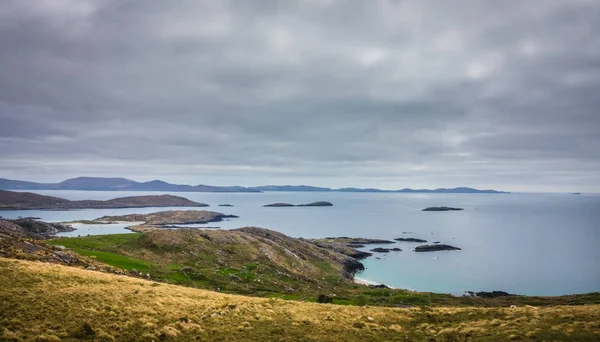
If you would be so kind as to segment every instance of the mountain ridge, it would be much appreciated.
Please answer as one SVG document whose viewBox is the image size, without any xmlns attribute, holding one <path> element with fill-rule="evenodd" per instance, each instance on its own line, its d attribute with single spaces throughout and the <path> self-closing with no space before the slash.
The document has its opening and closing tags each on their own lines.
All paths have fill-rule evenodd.
<svg viewBox="0 0 600 342">
<path fill-rule="evenodd" d="M 478 189 L 466 187 L 427 189 L 417 189 L 405 188 L 397 190 L 388 190 L 372 188 L 345 187 L 336 189 L 327 187 L 320 187 L 305 185 L 266 185 L 253 187 L 231 186 L 217 186 L 200 184 L 196 185 L 174 184 L 159 180 L 140 182 L 125 178 L 83 177 L 77 177 L 56 183 L 41 183 L 0 178 L 0 189 L 7 190 L 76 190 L 99 191 L 160 191 L 183 192 L 243 192 L 252 193 L 286 191 L 299 192 L 364 192 L 387 193 L 477 193 L 500 194 L 509 192 L 487 189 Z"/>
</svg>

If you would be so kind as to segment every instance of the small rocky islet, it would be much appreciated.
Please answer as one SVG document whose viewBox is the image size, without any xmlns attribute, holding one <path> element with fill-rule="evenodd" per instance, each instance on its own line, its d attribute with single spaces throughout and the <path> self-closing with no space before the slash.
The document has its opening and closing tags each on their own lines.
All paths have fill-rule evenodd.
<svg viewBox="0 0 600 342">
<path fill-rule="evenodd" d="M 463 208 L 453 207 L 444 206 L 440 206 L 438 207 L 428 207 L 424 209 L 421 210 L 424 211 L 433 211 L 437 212 L 442 211 L 460 211 L 464 210 Z"/>
<path fill-rule="evenodd" d="M 330 202 L 324 201 L 319 201 L 315 202 L 311 203 L 294 205 L 295 204 L 285 203 L 279 202 L 265 205 L 262 207 L 323 207 L 332 206 L 334 205 Z"/>
<path fill-rule="evenodd" d="M 417 246 L 414 251 L 417 252 L 427 252 L 442 251 L 446 251 L 461 250 L 463 249 L 454 246 L 443 244 L 435 244 L 431 245 L 425 245 Z"/>
<path fill-rule="evenodd" d="M 395 238 L 394 240 L 402 242 L 414 242 L 423 243 L 427 243 L 427 240 L 420 239 L 416 238 Z"/>
<path fill-rule="evenodd" d="M 398 248 L 386 248 L 379 247 L 375 248 L 369 250 L 372 252 L 383 253 L 388 253 L 392 251 L 402 251 L 402 249 Z"/>
</svg>

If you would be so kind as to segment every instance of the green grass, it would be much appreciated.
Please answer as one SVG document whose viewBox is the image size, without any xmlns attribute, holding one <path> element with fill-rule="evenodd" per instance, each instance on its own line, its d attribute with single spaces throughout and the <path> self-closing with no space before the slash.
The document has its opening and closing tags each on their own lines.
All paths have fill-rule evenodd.
<svg viewBox="0 0 600 342">
<path fill-rule="evenodd" d="M 141 234 L 111 234 L 109 235 L 99 235 L 80 237 L 56 238 L 58 239 L 49 240 L 48 243 L 54 245 L 61 245 L 71 249 L 96 249 L 103 250 L 114 249 L 120 247 L 129 247 L 134 248 L 138 247 L 138 240 Z"/>
<path fill-rule="evenodd" d="M 137 245 L 138 234 L 115 234 L 111 235 L 100 235 L 84 237 L 64 238 L 58 238 L 47 242 L 52 245 L 61 245 L 79 254 L 90 257 L 93 257 L 100 261 L 112 266 L 128 270 L 134 269 L 138 271 L 142 271 L 146 272 L 152 269 L 151 263 L 146 261 L 130 257 L 114 252 L 118 248 L 128 247 L 135 248 Z"/>
<path fill-rule="evenodd" d="M 137 260 L 113 253 L 100 251 L 94 251 L 79 249 L 72 249 L 73 251 L 82 255 L 95 258 L 100 261 L 112 266 L 128 270 L 134 269 L 138 271 L 151 271 L 151 265 L 147 262 L 141 260 Z"/>
</svg>

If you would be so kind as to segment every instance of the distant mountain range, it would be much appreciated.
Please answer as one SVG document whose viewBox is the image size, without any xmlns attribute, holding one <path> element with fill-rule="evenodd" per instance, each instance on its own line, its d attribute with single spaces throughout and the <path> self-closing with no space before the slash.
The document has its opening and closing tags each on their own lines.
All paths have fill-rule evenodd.
<svg viewBox="0 0 600 342">
<path fill-rule="evenodd" d="M 79 177 L 66 180 L 59 183 L 40 183 L 6 179 L 0 178 L 0 189 L 7 190 L 77 190 L 100 191 L 157 191 L 180 192 L 247 192 L 254 193 L 272 191 L 283 191 L 326 192 L 375 192 L 398 193 L 505 193 L 507 192 L 492 190 L 480 190 L 466 187 L 462 187 L 447 189 L 443 188 L 437 189 L 411 189 L 407 188 L 399 190 L 385 190 L 369 188 L 364 189 L 358 188 L 345 188 L 335 189 L 323 187 L 318 187 L 302 185 L 270 185 L 254 187 L 229 186 L 193 185 L 172 184 L 160 180 L 156 180 L 145 182 L 138 182 L 124 178 Z"/>
</svg>

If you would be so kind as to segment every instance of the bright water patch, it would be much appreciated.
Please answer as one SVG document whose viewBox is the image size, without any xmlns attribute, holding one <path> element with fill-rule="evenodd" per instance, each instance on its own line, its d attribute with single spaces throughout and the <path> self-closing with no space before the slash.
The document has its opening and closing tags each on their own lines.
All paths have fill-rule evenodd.
<svg viewBox="0 0 600 342">
<path fill-rule="evenodd" d="M 64 232 L 57 234 L 57 236 L 64 237 L 74 237 L 92 235 L 122 234 L 127 233 L 133 233 L 133 232 L 124 228 L 135 224 L 130 222 L 125 223 L 109 224 L 83 224 L 79 223 L 71 224 L 70 225 L 77 230 L 69 232 Z"/>
</svg>

